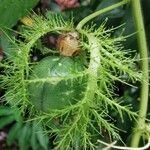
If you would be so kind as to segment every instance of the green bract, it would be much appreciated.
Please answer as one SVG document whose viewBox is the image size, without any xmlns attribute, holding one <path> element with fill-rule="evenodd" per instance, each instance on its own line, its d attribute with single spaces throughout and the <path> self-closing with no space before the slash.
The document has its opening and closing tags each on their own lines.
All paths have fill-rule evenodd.
<svg viewBox="0 0 150 150">
<path fill-rule="evenodd" d="M 29 86 L 30 99 L 35 106 L 40 110 L 47 111 L 51 109 L 60 109 L 65 107 L 65 106 L 77 103 L 83 96 L 83 91 L 85 91 L 86 83 L 87 82 L 85 77 L 83 77 L 83 75 L 82 71 L 84 70 L 84 66 L 83 65 L 78 59 L 66 57 L 60 57 L 50 56 L 43 59 L 33 68 L 32 73 L 30 80 L 32 80 L 35 82 L 30 83 Z"/>
</svg>

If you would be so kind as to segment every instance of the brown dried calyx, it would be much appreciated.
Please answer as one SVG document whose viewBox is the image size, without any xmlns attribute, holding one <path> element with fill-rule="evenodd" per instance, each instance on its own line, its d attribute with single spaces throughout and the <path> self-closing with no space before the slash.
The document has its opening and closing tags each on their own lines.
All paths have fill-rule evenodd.
<svg viewBox="0 0 150 150">
<path fill-rule="evenodd" d="M 60 35 L 58 38 L 57 43 L 57 48 L 58 48 L 61 55 L 66 56 L 74 56 L 78 54 L 79 54 L 80 49 L 79 34 L 76 32 L 68 32 L 68 33 L 64 35 Z"/>
</svg>

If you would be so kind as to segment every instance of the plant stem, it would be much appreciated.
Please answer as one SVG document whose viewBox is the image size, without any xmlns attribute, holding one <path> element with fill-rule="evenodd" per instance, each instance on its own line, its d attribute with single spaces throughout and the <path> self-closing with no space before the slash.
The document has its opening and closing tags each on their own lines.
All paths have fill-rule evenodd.
<svg viewBox="0 0 150 150">
<path fill-rule="evenodd" d="M 138 44 L 139 46 L 140 56 L 142 60 L 141 63 L 141 69 L 143 74 L 141 90 L 140 108 L 139 113 L 138 121 L 137 123 L 135 132 L 132 138 L 131 145 L 131 146 L 136 147 L 138 147 L 141 135 L 142 134 L 140 129 L 144 127 L 145 125 L 145 119 L 147 111 L 148 103 L 148 87 L 149 85 L 148 80 L 149 76 L 148 71 L 148 61 L 147 46 L 145 33 L 143 19 L 141 8 L 140 0 L 131 0 L 131 2 L 133 13 L 135 24 L 137 31 L 138 31 L 137 36 Z"/>
<path fill-rule="evenodd" d="M 81 30 L 81 29 L 87 22 L 100 15 L 107 12 L 108 11 L 112 10 L 123 5 L 128 3 L 130 1 L 128 0 L 122 0 L 122 1 L 110 6 L 96 12 L 95 12 L 81 20 L 78 24 L 76 28 L 77 30 Z"/>
<path fill-rule="evenodd" d="M 90 61 L 88 69 L 88 75 L 89 73 L 88 79 L 87 90 L 85 94 L 85 100 L 90 100 L 89 102 L 91 106 L 91 101 L 93 101 L 95 94 L 95 92 L 97 88 L 97 84 L 98 72 L 100 65 L 100 48 L 101 48 L 99 43 L 96 38 L 92 35 L 88 35 L 89 44 L 91 48 L 89 49 L 91 49 L 90 52 Z"/>
</svg>

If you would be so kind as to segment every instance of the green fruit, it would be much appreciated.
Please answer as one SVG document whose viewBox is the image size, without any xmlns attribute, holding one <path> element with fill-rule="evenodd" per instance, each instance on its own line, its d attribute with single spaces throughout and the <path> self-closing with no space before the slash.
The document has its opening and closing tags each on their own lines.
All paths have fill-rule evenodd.
<svg viewBox="0 0 150 150">
<path fill-rule="evenodd" d="M 38 62 L 38 64 L 34 66 L 33 71 L 31 75 L 30 80 L 31 81 L 29 85 L 29 95 L 30 99 L 34 106 L 38 109 L 46 112 L 53 109 L 61 109 L 74 104 L 76 103 L 83 98 L 83 94 L 85 90 L 87 81 L 87 77 L 84 75 L 83 71 L 85 68 L 83 64 L 77 58 L 63 57 L 50 56 L 45 58 Z"/>
</svg>

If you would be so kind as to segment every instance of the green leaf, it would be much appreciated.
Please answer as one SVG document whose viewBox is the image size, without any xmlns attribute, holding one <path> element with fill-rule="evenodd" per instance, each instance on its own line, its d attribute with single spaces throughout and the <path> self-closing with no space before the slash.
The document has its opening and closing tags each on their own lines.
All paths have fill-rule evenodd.
<svg viewBox="0 0 150 150">
<path fill-rule="evenodd" d="M 0 129 L 1 129 L 7 125 L 13 122 L 14 120 L 15 122 L 15 117 L 11 115 L 12 116 L 1 117 L 0 120 Z"/>
<path fill-rule="evenodd" d="M 27 15 L 28 11 L 30 11 L 30 9 L 31 9 L 36 5 L 39 0 L 14 0 L 16 1 L 12 0 L 0 0 L 0 27 L 5 27 L 10 28 L 14 26 L 20 18 L 21 19 L 23 16 Z"/>
<path fill-rule="evenodd" d="M 18 132 L 22 126 L 23 125 L 19 122 L 18 122 L 12 126 L 8 134 L 7 139 L 7 143 L 9 146 L 13 143 L 15 139 L 17 139 Z"/>
<path fill-rule="evenodd" d="M 30 140 L 31 144 L 33 150 L 37 150 L 41 148 L 39 148 L 39 143 L 37 137 L 36 133 L 37 135 L 36 131 L 37 133 L 37 129 L 36 126 L 37 128 L 37 123 L 35 122 L 33 122 L 32 128 L 31 141 Z"/>
<path fill-rule="evenodd" d="M 28 150 L 29 146 L 29 144 L 31 133 L 31 128 L 29 124 L 30 123 L 26 123 L 23 128 L 20 129 L 20 133 L 18 133 L 19 146 L 20 150 Z"/>
<path fill-rule="evenodd" d="M 14 114 L 14 110 L 9 107 L 5 106 L 0 106 L 0 116 L 4 116 Z"/>
<path fill-rule="evenodd" d="M 131 9 L 129 8 L 128 8 L 124 11 L 125 13 L 125 14 L 122 19 L 121 22 L 121 24 L 125 24 L 124 23 L 126 24 L 123 26 L 124 30 L 123 35 L 126 36 L 127 36 L 136 32 L 134 25 L 134 22 Z M 125 49 L 130 49 L 128 48 L 137 49 L 137 44 L 135 44 L 136 42 L 136 35 L 132 35 L 132 36 L 126 39 L 127 40 L 123 42 L 123 43 L 125 47 Z M 120 29 L 116 30 L 116 36 L 120 36 L 118 35 L 122 34 L 122 30 L 123 30 L 122 28 L 118 28 Z"/>
<path fill-rule="evenodd" d="M 48 137 L 45 135 L 44 134 L 42 126 L 39 124 L 37 124 L 37 131 L 36 135 L 37 133 L 37 138 L 40 144 L 43 149 L 44 150 L 48 150 Z"/>
<path fill-rule="evenodd" d="M 6 33 L 1 34 L 0 37 L 0 45 L 2 49 L 4 54 L 9 58 L 14 58 L 14 56 L 15 56 L 17 51 L 14 51 L 16 50 L 12 48 L 13 46 L 12 42 L 14 38 L 14 37 L 13 33 L 7 30 L 8 31 L 3 31 Z"/>
<path fill-rule="evenodd" d="M 106 16 L 110 18 L 115 18 L 122 17 L 124 13 L 122 9 L 123 8 L 117 8 L 115 9 L 114 9 L 106 13 L 101 15 L 101 17 L 106 17 Z M 101 2 L 99 6 L 98 4 L 98 7 L 95 9 L 98 10 L 105 8 L 114 4 L 120 1 L 118 0 L 105 0 Z"/>
</svg>

